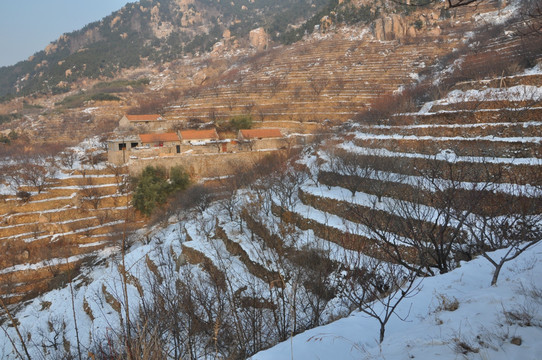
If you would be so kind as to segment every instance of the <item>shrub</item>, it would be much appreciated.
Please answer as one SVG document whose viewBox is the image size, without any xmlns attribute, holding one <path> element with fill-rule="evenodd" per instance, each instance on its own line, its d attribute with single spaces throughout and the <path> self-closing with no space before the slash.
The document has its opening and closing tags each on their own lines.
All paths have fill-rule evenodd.
<svg viewBox="0 0 542 360">
<path fill-rule="evenodd" d="M 132 202 L 135 208 L 147 216 L 151 215 L 157 206 L 166 202 L 167 198 L 173 193 L 187 188 L 190 182 L 189 177 L 182 167 L 173 167 L 170 172 L 170 178 L 168 182 L 165 169 L 161 167 L 146 166 L 141 175 L 136 181 L 137 183 Z"/>
<path fill-rule="evenodd" d="M 229 124 L 230 122 L 230 127 L 235 130 L 246 129 L 250 129 L 252 126 L 252 117 L 249 115 L 239 115 L 241 116 L 236 116 L 230 119 Z"/>
<path fill-rule="evenodd" d="M 21 118 L 21 115 L 17 114 L 0 114 L 0 124 L 4 123 L 8 123 L 16 119 Z"/>
<path fill-rule="evenodd" d="M 90 96 L 90 100 L 99 101 L 118 101 L 122 100 L 118 97 L 114 95 L 106 93 L 100 93 Z"/>
<path fill-rule="evenodd" d="M 170 170 L 170 186 L 172 187 L 171 191 L 174 192 L 179 190 L 183 190 L 187 188 L 190 182 L 190 179 L 188 174 L 182 167 L 178 166 L 174 167 Z"/>
<path fill-rule="evenodd" d="M 31 197 L 31 195 L 29 192 L 25 191 L 18 191 L 16 195 L 18 198 L 20 200 L 25 203 L 29 201 Z"/>
</svg>

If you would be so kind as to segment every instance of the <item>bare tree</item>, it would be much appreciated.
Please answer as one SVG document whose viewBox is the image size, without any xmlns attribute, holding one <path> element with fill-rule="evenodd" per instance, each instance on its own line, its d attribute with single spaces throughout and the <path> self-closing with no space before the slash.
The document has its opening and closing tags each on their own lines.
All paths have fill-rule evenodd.
<svg viewBox="0 0 542 360">
<path fill-rule="evenodd" d="M 255 106 L 256 105 L 254 101 L 251 101 L 244 105 L 245 111 L 246 109 L 247 114 L 252 114 L 252 112 Z"/>
<path fill-rule="evenodd" d="M 94 178 L 90 177 L 84 177 L 81 182 L 79 188 L 80 188 L 79 192 L 81 197 L 82 204 L 90 204 L 96 211 L 99 207 L 102 199 L 102 190 L 98 186 Z"/>
<path fill-rule="evenodd" d="M 68 169 L 72 170 L 74 165 L 77 160 L 78 160 L 78 156 L 76 152 L 72 149 L 67 149 L 61 153 L 60 154 L 60 161 L 61 165 Z"/>
<path fill-rule="evenodd" d="M 421 7 L 429 5 L 435 3 L 440 3 L 440 0 L 409 0 L 411 1 L 403 0 L 391 0 L 394 2 L 401 5 L 417 7 Z M 455 8 L 483 2 L 485 0 L 446 0 L 446 4 L 448 8 Z"/>
<path fill-rule="evenodd" d="M 466 224 L 471 215 L 479 212 L 482 205 L 491 194 L 492 186 L 501 176 L 499 168 L 494 169 L 483 164 L 473 167 L 466 163 L 435 160 L 419 166 L 416 170 L 417 176 L 403 177 L 387 176 L 362 182 L 366 187 L 365 204 L 351 205 L 351 214 L 346 214 L 365 226 L 373 238 L 383 243 L 382 250 L 396 262 L 411 270 L 419 271 L 423 269 L 423 273 L 433 275 L 435 269 L 442 273 L 446 273 L 455 267 L 457 256 L 468 236 Z M 382 198 L 389 190 L 391 197 Z"/>
<path fill-rule="evenodd" d="M 3 299 L 0 297 L 0 305 L 4 311 L 7 315 L 11 323 L 15 330 L 20 341 L 20 343 L 28 360 L 32 360 L 30 355 L 25 341 L 19 329 L 18 322 L 16 319 L 14 319 L 10 311 L 6 305 Z M 10 339 L 11 343 L 14 347 L 14 351 L 22 358 L 13 340 Z M 4 330 L 8 337 L 7 332 L 8 331 Z"/>
<path fill-rule="evenodd" d="M 497 203 L 493 209 L 475 214 L 469 218 L 467 225 L 470 235 L 470 243 L 467 245 L 473 247 L 473 252 L 480 254 L 495 267 L 491 282 L 492 287 L 496 285 L 501 270 L 504 264 L 516 258 L 529 248 L 538 244 L 542 239 L 542 191 L 539 187 L 527 185 L 528 186 L 513 185 L 508 188 L 517 196 L 509 196 Z M 500 249 L 504 249 L 494 254 L 490 252 Z"/>
<path fill-rule="evenodd" d="M 323 76 L 311 76 L 309 79 L 309 85 L 310 87 L 313 91 L 316 96 L 319 96 L 322 92 L 328 85 L 330 80 L 329 81 L 329 77 Z"/>
<path fill-rule="evenodd" d="M 257 110 L 258 117 L 261 122 L 263 122 L 265 118 L 266 114 L 264 110 L 260 107 L 258 107 Z"/>
<path fill-rule="evenodd" d="M 286 75 L 281 75 L 283 76 L 277 75 L 273 75 L 268 80 L 271 91 L 272 96 L 275 96 L 277 92 L 281 90 L 286 84 L 285 83 Z"/>
<path fill-rule="evenodd" d="M 48 188 L 50 180 L 49 176 L 49 172 L 46 166 L 37 164 L 32 162 L 27 162 L 18 166 L 18 172 L 14 175 L 19 177 L 18 183 L 28 185 L 35 187 L 38 193 L 40 193 Z"/>
<path fill-rule="evenodd" d="M 407 269 L 403 266 L 365 256 L 359 253 L 353 256 L 346 255 L 346 261 L 350 267 L 347 273 L 342 290 L 345 298 L 349 300 L 363 313 L 377 320 L 380 326 L 379 333 L 379 342 L 382 343 L 385 337 L 386 326 L 394 314 L 404 322 L 410 313 L 400 315 L 396 311 L 398 306 L 405 300 L 414 297 L 421 289 L 421 279 L 417 278 L 417 271 Z"/>
</svg>

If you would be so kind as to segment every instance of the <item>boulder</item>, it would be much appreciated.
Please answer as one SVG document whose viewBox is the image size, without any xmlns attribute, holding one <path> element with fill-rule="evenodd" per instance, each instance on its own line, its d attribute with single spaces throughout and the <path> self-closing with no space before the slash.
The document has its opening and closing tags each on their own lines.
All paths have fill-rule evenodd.
<svg viewBox="0 0 542 360">
<path fill-rule="evenodd" d="M 249 36 L 250 46 L 257 49 L 258 51 L 265 50 L 267 47 L 269 39 L 268 35 L 264 29 L 265 28 L 261 27 L 250 31 Z"/>
<path fill-rule="evenodd" d="M 427 35 L 436 37 L 441 35 L 441 28 L 438 26 L 435 27 L 428 30 L 426 31 Z"/>
<path fill-rule="evenodd" d="M 406 35 L 408 36 L 406 37 L 410 37 L 412 38 L 417 36 L 417 31 L 415 27 L 414 26 L 410 26 L 407 31 Z"/>
<path fill-rule="evenodd" d="M 392 15 L 384 18 L 377 19 L 375 22 L 374 35 L 377 40 L 389 40 L 400 39 L 405 37 L 407 33 L 407 26 L 403 17 L 397 14 Z"/>
</svg>

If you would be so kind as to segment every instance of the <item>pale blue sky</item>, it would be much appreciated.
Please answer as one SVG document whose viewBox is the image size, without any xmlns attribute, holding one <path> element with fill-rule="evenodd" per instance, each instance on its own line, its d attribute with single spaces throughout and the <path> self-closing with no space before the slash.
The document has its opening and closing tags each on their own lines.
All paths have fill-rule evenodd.
<svg viewBox="0 0 542 360">
<path fill-rule="evenodd" d="M 123 7 L 127 2 L 133 2 L 137 0 L 0 0 L 0 66 L 12 65 L 19 61 L 24 60 L 33 54 L 43 49 L 51 42 L 57 39 L 61 34 L 82 28 L 87 24 L 100 19 Z"/>
</svg>

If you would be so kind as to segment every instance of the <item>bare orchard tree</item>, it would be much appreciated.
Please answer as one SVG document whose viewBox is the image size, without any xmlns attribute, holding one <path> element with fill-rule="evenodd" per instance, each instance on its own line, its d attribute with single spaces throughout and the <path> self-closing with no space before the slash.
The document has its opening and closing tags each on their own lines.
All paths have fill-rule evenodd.
<svg viewBox="0 0 542 360">
<path fill-rule="evenodd" d="M 516 25 L 516 31 L 518 35 L 523 36 L 538 36 L 542 35 L 542 0 L 528 0 L 523 2 L 523 8 L 521 12 L 521 22 Z"/>
<path fill-rule="evenodd" d="M 529 248 L 538 244 L 542 239 L 542 188 L 529 185 L 510 185 L 509 189 L 515 196 L 504 196 L 492 209 L 476 214 L 469 218 L 468 225 L 470 237 L 468 246 L 474 247 L 473 252 L 480 254 L 494 266 L 494 270 L 491 282 L 492 287 L 496 285 L 501 270 L 504 264 L 516 258 Z M 505 249 L 500 252 L 492 253 L 494 250 Z"/>
<path fill-rule="evenodd" d="M 272 97 L 274 97 L 276 94 L 278 92 L 286 86 L 287 84 L 286 80 L 287 74 L 283 74 L 285 75 L 273 75 L 269 78 L 268 82 Z"/>
<path fill-rule="evenodd" d="M 339 182 L 351 192 L 353 197 L 359 189 L 361 180 L 371 178 L 375 171 L 371 163 L 371 157 L 363 157 L 349 151 L 334 147 L 327 148 L 327 155 L 329 162 L 330 173 L 323 172 L 322 175 L 323 180 L 328 184 L 334 183 L 331 177 L 336 177 L 339 184 Z"/>
<path fill-rule="evenodd" d="M 72 170 L 75 164 L 78 159 L 78 154 L 72 149 L 67 149 L 62 152 L 59 155 L 60 164 L 65 168 L 71 170 Z"/>
<path fill-rule="evenodd" d="M 379 322 L 379 342 L 383 343 L 386 327 L 393 315 L 404 321 L 408 318 L 409 312 L 400 314 L 396 311 L 399 305 L 406 300 L 415 296 L 421 289 L 421 279 L 417 277 L 417 271 L 408 269 L 399 265 L 369 257 L 360 253 L 352 255 L 345 255 L 345 262 L 350 266 L 345 271 L 346 275 L 343 283 L 342 292 L 344 297 L 359 309 L 363 313 Z"/>
<path fill-rule="evenodd" d="M 269 190 L 270 190 L 273 196 L 279 203 L 282 209 L 290 210 L 294 207 L 298 200 L 297 195 L 300 187 L 309 177 L 308 173 L 300 166 L 292 162 L 290 163 L 285 163 L 283 168 L 279 168 L 277 172 L 273 175 Z"/>
<path fill-rule="evenodd" d="M 35 187 L 38 193 L 40 193 L 48 188 L 50 181 L 48 168 L 44 165 L 37 164 L 29 161 L 18 166 L 18 173 L 14 174 L 14 175 L 19 177 L 18 183 Z"/>
<path fill-rule="evenodd" d="M 421 164 L 417 170 L 418 176 L 412 176 L 397 185 L 402 190 L 393 194 L 393 198 L 386 198 L 379 202 L 378 196 L 367 196 L 368 205 L 353 207 L 355 213 L 370 232 L 372 236 L 385 244 L 382 248 L 396 262 L 412 270 L 417 269 L 425 274 L 446 273 L 454 268 L 457 261 L 457 257 L 468 237 L 466 223 L 471 215 L 480 212 L 480 208 L 490 194 L 494 183 L 501 174 L 489 172 L 483 164 L 474 167 L 467 163 L 435 160 Z"/>
<path fill-rule="evenodd" d="M 79 187 L 79 193 L 81 197 L 81 201 L 82 205 L 86 204 L 90 205 L 93 209 L 97 210 L 99 207 L 102 199 L 103 193 L 93 177 L 84 177 L 81 181 Z"/>
<path fill-rule="evenodd" d="M 328 85 L 330 81 L 328 76 L 316 76 L 314 75 L 309 78 L 309 85 L 310 87 L 313 91 L 316 96 L 319 96 L 322 92 Z"/>
<path fill-rule="evenodd" d="M 441 0 L 391 0 L 394 2 L 401 5 L 417 7 L 421 7 L 436 3 L 441 3 Z M 449 8 L 456 8 L 469 5 L 476 5 L 481 3 L 486 0 L 445 0 L 446 6 Z"/>
</svg>

